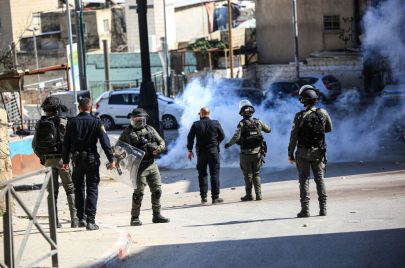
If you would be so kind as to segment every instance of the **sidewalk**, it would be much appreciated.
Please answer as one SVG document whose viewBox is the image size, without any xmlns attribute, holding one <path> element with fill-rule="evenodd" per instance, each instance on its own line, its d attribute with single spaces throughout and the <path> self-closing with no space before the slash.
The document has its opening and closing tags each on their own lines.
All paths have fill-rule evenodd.
<svg viewBox="0 0 405 268">
<path fill-rule="evenodd" d="M 264 199 L 259 202 L 239 202 L 244 192 L 242 177 L 238 168 L 224 168 L 222 172 L 223 184 L 221 195 L 225 200 L 225 204 L 201 206 L 199 194 L 195 190 L 196 170 L 162 171 L 163 190 L 162 203 L 162 214 L 172 221 L 167 224 L 153 224 L 149 190 L 145 191 L 141 214 L 142 226 L 136 227 L 129 226 L 132 191 L 131 187 L 115 181 L 103 179 L 100 185 L 98 208 L 96 220 L 101 228 L 97 232 L 70 228 L 68 208 L 64 191 L 60 187 L 59 206 L 63 228 L 58 230 L 58 238 L 60 267 L 101 267 L 107 263 L 116 267 L 267 267 L 314 267 L 318 266 L 329 267 L 343 266 L 360 267 L 404 267 L 405 261 L 402 250 L 405 245 L 405 166 L 402 161 L 399 165 L 390 163 L 381 165 L 362 163 L 362 174 L 352 175 L 357 168 L 356 163 L 340 164 L 330 168 L 335 177 L 326 179 L 328 198 L 328 217 L 316 217 L 318 211 L 315 186 L 311 179 L 311 218 L 299 219 L 295 217 L 299 209 L 298 184 L 295 179 L 286 180 L 281 178 L 292 178 L 293 169 L 278 173 L 263 172 L 263 181 L 271 181 L 262 185 Z M 27 264 L 50 249 L 38 233 L 29 239 L 23 264 Z M 28 221 L 18 218 L 14 227 L 17 232 L 16 240 L 21 242 L 23 232 Z M 18 193 L 32 203 L 39 190 Z M 44 201 L 38 215 L 47 215 Z M 51 267 L 48 259 L 39 266 Z M 43 217 L 39 220 L 45 225 L 48 219 Z M 21 211 L 17 206 L 17 215 L 22 216 Z M 117 261 L 124 256 L 123 261 Z"/>
</svg>

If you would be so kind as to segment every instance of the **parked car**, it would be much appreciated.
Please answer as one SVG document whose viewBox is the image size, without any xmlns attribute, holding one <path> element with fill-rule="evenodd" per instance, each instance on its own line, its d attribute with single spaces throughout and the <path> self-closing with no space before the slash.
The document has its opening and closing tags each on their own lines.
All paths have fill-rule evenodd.
<svg viewBox="0 0 405 268">
<path fill-rule="evenodd" d="M 405 103 L 405 84 L 402 84 L 398 83 L 396 84 L 392 84 L 386 85 L 381 93 L 381 97 L 386 105 L 391 106 L 397 105 L 401 103 Z"/>
<path fill-rule="evenodd" d="M 72 117 L 76 116 L 77 107 L 76 106 L 74 100 L 74 92 L 72 91 L 57 91 L 59 92 L 54 92 L 49 95 L 56 97 L 60 99 L 62 104 L 66 106 L 69 109 L 67 113 L 63 113 L 64 116 L 68 117 Z M 77 101 L 79 101 L 84 98 L 90 98 L 90 92 L 86 90 L 79 90 L 81 91 L 77 91 Z"/>
<path fill-rule="evenodd" d="M 245 98 L 249 100 L 254 104 L 260 104 L 263 99 L 263 92 L 257 88 L 254 82 L 250 80 L 246 79 L 220 79 L 218 83 L 218 88 L 217 90 L 218 94 L 226 96 L 230 93 L 235 95 L 241 98 Z"/>
<path fill-rule="evenodd" d="M 281 98 L 279 99 L 289 96 L 298 96 L 299 89 L 300 87 L 297 83 L 293 82 L 288 82 L 285 81 L 281 82 L 275 82 L 271 84 L 268 88 L 264 90 L 264 97 L 267 98 L 271 97 L 272 98 Z"/>
<path fill-rule="evenodd" d="M 296 81 L 295 81 L 300 87 L 307 84 L 312 85 L 319 89 L 320 91 L 321 96 L 321 100 L 328 101 L 336 99 L 341 93 L 342 91 L 341 83 L 340 82 L 337 78 L 332 75 L 310 75 L 312 76 L 308 76 L 302 77 Z"/>
<path fill-rule="evenodd" d="M 106 129 L 111 129 L 117 126 L 128 125 L 129 121 L 127 117 L 130 112 L 139 105 L 139 96 L 140 92 L 139 88 L 132 88 L 130 89 L 105 92 L 96 100 L 96 114 L 99 115 L 103 122 Z M 173 99 L 166 97 L 159 93 L 157 94 L 159 110 L 159 116 L 164 129 L 173 129 L 178 127 L 183 110 L 181 106 L 175 103 Z"/>
</svg>

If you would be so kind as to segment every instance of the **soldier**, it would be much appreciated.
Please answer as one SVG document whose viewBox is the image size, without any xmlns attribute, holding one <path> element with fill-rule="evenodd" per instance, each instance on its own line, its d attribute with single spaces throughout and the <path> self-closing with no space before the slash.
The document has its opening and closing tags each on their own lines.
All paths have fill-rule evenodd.
<svg viewBox="0 0 405 268">
<path fill-rule="evenodd" d="M 193 123 L 187 138 L 188 159 L 191 160 L 194 156 L 192 152 L 195 138 L 196 138 L 197 166 L 199 182 L 201 201 L 202 204 L 207 204 L 207 198 L 208 187 L 207 178 L 207 166 L 209 167 L 211 183 L 211 189 L 212 203 L 215 204 L 222 203 L 223 199 L 219 197 L 220 192 L 219 169 L 220 171 L 219 144 L 224 140 L 224 133 L 220 124 L 217 120 L 212 120 L 209 118 L 210 112 L 208 107 L 204 107 L 200 109 L 199 117 L 200 115 L 200 120 Z"/>
<path fill-rule="evenodd" d="M 108 169 L 116 168 L 113 159 L 113 155 L 109 139 L 103 126 L 100 119 L 92 115 L 92 104 L 90 98 L 84 98 L 79 101 L 79 109 L 80 113 L 75 117 L 69 120 L 67 125 L 65 138 L 63 145 L 63 165 L 65 170 L 69 169 L 70 154 L 72 155 L 73 169 L 73 181 L 75 188 L 76 207 L 79 220 L 79 226 L 84 227 L 88 230 L 98 230 L 99 226 L 95 222 L 95 217 L 97 208 L 98 192 L 98 187 L 100 180 L 99 172 L 100 160 L 100 155 L 98 154 L 96 144 L 97 146 L 98 139 L 109 161 Z"/>
<path fill-rule="evenodd" d="M 299 99 L 306 109 L 295 115 L 294 121 L 292 127 L 288 149 L 288 159 L 291 164 L 296 163 L 299 176 L 301 210 L 296 217 L 309 217 L 309 187 L 310 169 L 312 169 L 316 185 L 320 209 L 319 216 L 326 216 L 327 212 L 326 204 L 327 198 L 323 177 L 326 164 L 326 152 L 325 133 L 332 131 L 332 124 L 331 119 L 326 110 L 317 108 L 316 109 L 315 105 L 320 95 L 319 90 L 310 85 L 303 85 L 299 91 Z"/>
<path fill-rule="evenodd" d="M 260 176 L 260 169 L 264 161 L 265 155 L 267 151 L 267 146 L 261 132 L 270 133 L 272 129 L 259 119 L 253 118 L 253 114 L 255 110 L 252 104 L 247 100 L 242 100 L 239 105 L 240 110 L 239 113 L 243 118 L 239 123 L 235 132 L 232 138 L 225 146 L 226 149 L 235 144 L 239 144 L 241 149 L 240 156 L 240 166 L 244 175 L 246 195 L 241 197 L 241 201 L 253 201 L 252 190 L 252 183 L 254 187 L 257 201 L 262 200 Z"/>
<path fill-rule="evenodd" d="M 141 205 L 146 184 L 148 184 L 151 192 L 151 197 L 153 214 L 152 223 L 165 223 L 169 222 L 169 219 L 162 216 L 160 212 L 161 208 L 160 199 L 162 194 L 161 185 L 161 179 L 159 169 L 154 159 L 165 149 L 165 143 L 156 130 L 151 126 L 146 124 L 148 116 L 147 112 L 143 108 L 138 108 L 133 110 L 130 116 L 130 126 L 125 129 L 118 139 L 129 144 L 145 152 L 145 155 L 140 165 L 136 180 L 136 188 L 133 193 L 132 200 L 131 220 L 130 221 L 131 226 L 140 226 L 142 223 L 139 218 Z"/>
<path fill-rule="evenodd" d="M 57 200 L 59 191 L 59 184 L 58 177 L 60 176 L 66 194 L 70 212 L 71 224 L 71 228 L 75 228 L 79 227 L 79 221 L 77 215 L 77 211 L 75 207 L 74 185 L 72 181 L 70 170 L 64 170 L 62 163 L 62 145 L 66 129 L 67 119 L 59 115 L 61 111 L 67 111 L 67 107 L 63 106 L 58 98 L 51 96 L 45 99 L 41 107 L 45 113 L 41 118 L 36 125 L 35 132 L 32 143 L 32 146 L 35 153 L 40 159 L 41 164 L 52 169 L 52 176 L 54 187 L 55 206 L 56 214 L 57 227 L 61 228 L 62 226 L 58 218 Z"/>
</svg>

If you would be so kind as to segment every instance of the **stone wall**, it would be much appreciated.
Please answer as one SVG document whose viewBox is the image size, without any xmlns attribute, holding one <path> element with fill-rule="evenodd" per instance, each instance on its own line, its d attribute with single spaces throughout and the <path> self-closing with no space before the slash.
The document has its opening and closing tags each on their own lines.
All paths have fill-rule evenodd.
<svg viewBox="0 0 405 268">
<path fill-rule="evenodd" d="M 363 74 L 362 76 L 363 66 L 359 63 L 352 63 L 350 64 L 328 65 L 310 65 L 300 64 L 300 76 L 307 76 L 319 74 L 326 75 L 324 74 L 329 74 L 333 75 L 340 80 L 343 88 L 354 88 L 363 89 Z M 296 79 L 295 64 L 287 64 L 283 65 L 257 65 L 256 70 L 256 74 L 258 85 L 264 89 L 271 83 L 277 81 L 292 81 Z"/>
</svg>

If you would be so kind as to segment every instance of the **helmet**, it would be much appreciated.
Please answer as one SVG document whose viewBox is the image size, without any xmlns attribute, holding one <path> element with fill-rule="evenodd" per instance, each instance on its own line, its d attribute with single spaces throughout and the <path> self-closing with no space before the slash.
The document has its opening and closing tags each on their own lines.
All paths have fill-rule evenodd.
<svg viewBox="0 0 405 268">
<path fill-rule="evenodd" d="M 240 109 L 239 113 L 240 115 L 245 117 L 246 116 L 248 117 L 252 115 L 255 111 L 255 110 L 252 104 L 249 100 L 241 100 L 239 104 L 239 109 Z"/>
<path fill-rule="evenodd" d="M 61 106 L 61 102 L 59 98 L 52 96 L 50 96 L 46 98 L 42 104 L 41 107 L 44 111 L 57 111 L 60 106 Z"/>
<path fill-rule="evenodd" d="M 135 108 L 137 109 L 133 109 L 133 110 L 128 116 L 129 119 L 131 116 L 136 117 L 147 117 L 149 116 L 147 112 L 142 108 Z"/>
<path fill-rule="evenodd" d="M 318 89 L 311 85 L 303 85 L 299 90 L 299 98 L 300 102 L 306 105 L 312 102 L 316 102 L 320 95 L 320 93 Z"/>
</svg>

